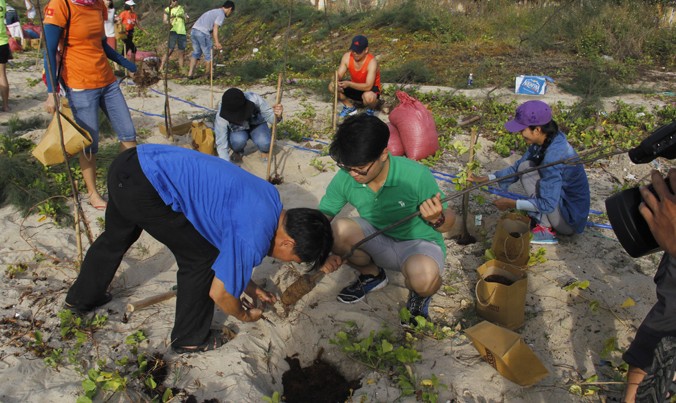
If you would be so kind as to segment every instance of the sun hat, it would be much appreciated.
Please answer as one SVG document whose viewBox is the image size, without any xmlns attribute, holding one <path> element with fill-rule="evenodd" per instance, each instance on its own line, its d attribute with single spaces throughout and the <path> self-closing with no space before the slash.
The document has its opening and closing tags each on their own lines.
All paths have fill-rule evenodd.
<svg viewBox="0 0 676 403">
<path fill-rule="evenodd" d="M 137 4 L 132 0 L 127 0 L 125 3 L 126 5 L 133 6 Z"/>
<path fill-rule="evenodd" d="M 512 133 L 519 132 L 530 126 L 541 126 L 549 123 L 552 119 L 552 112 L 550 107 L 544 102 L 536 100 L 532 100 L 521 104 L 516 110 L 515 117 L 504 125 L 505 129 Z"/>
<path fill-rule="evenodd" d="M 244 93 L 239 89 L 235 88 L 231 88 L 223 93 L 220 111 L 220 117 L 221 117 L 229 122 L 236 123 L 241 123 L 251 117 L 255 107 L 254 103 L 246 99 Z"/>
<path fill-rule="evenodd" d="M 368 40 L 365 36 L 361 35 L 357 35 L 352 39 L 351 44 L 349 50 L 353 51 L 357 53 L 362 53 L 368 46 Z"/>
</svg>

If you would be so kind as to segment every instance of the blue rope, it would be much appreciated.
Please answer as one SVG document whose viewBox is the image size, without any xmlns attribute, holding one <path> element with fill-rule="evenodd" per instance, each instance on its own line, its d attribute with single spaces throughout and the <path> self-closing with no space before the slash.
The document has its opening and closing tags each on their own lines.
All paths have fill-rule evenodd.
<svg viewBox="0 0 676 403">
<path fill-rule="evenodd" d="M 129 107 L 127 108 L 130 110 L 139 113 L 149 116 L 159 117 L 164 119 L 165 117 L 165 115 L 161 114 L 156 114 L 148 112 L 143 111 Z"/>
<path fill-rule="evenodd" d="M 216 112 L 216 110 L 214 109 L 208 108 L 195 103 L 175 96 L 169 95 L 169 98 L 182 102 L 183 102 L 194 107 L 204 109 L 212 112 Z M 158 90 L 151 88 L 150 90 L 156 93 L 164 96 L 166 94 Z"/>
<path fill-rule="evenodd" d="M 481 189 L 487 192 L 495 195 L 515 200 L 528 198 L 524 195 L 507 191 L 491 186 L 486 189 Z M 430 169 L 436 179 L 448 183 L 454 183 L 450 180 L 445 178 L 457 178 L 457 176 L 436 170 Z M 216 110 L 199 105 L 193 102 L 182 99 L 178 97 L 169 95 L 170 98 L 183 102 L 192 106 L 214 112 L 216 112 Z M 588 221 L 586 225 L 588 227 L 595 227 L 607 229 L 612 229 L 612 226 L 608 224 L 596 223 Z M 297 145 L 290 145 L 285 143 L 293 148 L 320 154 L 320 151 Z M 150 116 L 154 116 L 164 118 L 165 116 L 142 111 L 131 108 L 128 109 Z M 330 143 L 321 140 L 304 137 L 302 141 L 313 141 L 327 145 Z M 600 210 L 590 210 L 590 214 L 599 215 L 604 214 Z M 151 91 L 162 95 L 166 94 L 162 92 L 151 88 Z"/>
</svg>

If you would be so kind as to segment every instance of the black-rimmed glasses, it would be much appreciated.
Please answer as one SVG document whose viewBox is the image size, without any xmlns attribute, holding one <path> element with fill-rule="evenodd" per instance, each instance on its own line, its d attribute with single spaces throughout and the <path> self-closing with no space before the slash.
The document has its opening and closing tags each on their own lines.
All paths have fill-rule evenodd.
<svg viewBox="0 0 676 403">
<path fill-rule="evenodd" d="M 349 173 L 349 172 L 353 172 L 358 175 L 364 176 L 368 175 L 369 171 L 376 161 L 377 160 L 375 160 L 370 163 L 366 169 L 366 170 L 357 169 L 352 167 L 345 166 L 345 165 L 341 163 L 337 163 L 337 166 L 341 169 Z"/>
</svg>

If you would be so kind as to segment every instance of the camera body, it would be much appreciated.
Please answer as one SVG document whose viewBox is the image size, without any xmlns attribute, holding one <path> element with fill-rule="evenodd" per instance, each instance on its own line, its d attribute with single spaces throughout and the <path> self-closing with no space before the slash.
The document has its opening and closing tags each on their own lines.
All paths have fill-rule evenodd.
<svg viewBox="0 0 676 403">
<path fill-rule="evenodd" d="M 610 223 L 623 248 L 634 258 L 655 252 L 660 249 L 638 207 L 643 201 L 638 186 L 621 192 L 606 199 L 605 204 Z M 670 159 L 676 158 L 676 121 L 657 129 L 634 149 L 630 150 L 628 154 L 633 163 L 639 164 L 651 162 L 658 157 Z M 673 193 L 668 180 L 665 180 L 669 191 Z M 651 184 L 648 188 L 658 197 Z"/>
<path fill-rule="evenodd" d="M 635 258 L 656 252 L 660 249 L 638 207 L 643 200 L 638 187 L 634 187 L 623 191 L 612 196 L 606 199 L 605 203 L 607 212 L 612 228 L 621 244 L 630 256 Z M 652 185 L 648 185 L 648 189 L 658 198 Z M 665 181 L 669 190 L 673 193 L 668 180 Z"/>
</svg>

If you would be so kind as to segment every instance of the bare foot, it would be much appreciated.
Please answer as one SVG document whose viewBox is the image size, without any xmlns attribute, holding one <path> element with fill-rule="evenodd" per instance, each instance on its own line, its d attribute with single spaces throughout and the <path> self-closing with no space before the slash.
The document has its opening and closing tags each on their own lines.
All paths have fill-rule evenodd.
<svg viewBox="0 0 676 403">
<path fill-rule="evenodd" d="M 8 105 L 5 105 L 2 107 L 2 111 L 7 112 L 11 111 L 11 109 Z"/>
</svg>

